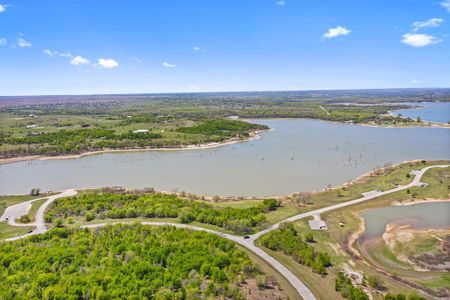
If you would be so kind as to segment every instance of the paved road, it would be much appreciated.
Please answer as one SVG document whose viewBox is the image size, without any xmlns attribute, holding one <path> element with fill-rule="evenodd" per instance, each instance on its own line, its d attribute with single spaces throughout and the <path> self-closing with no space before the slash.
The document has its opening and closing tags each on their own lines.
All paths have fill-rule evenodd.
<svg viewBox="0 0 450 300">
<path fill-rule="evenodd" d="M 43 199 L 47 199 L 47 197 L 41 197 L 43 198 L 39 198 L 23 202 L 7 207 L 2 216 L 0 216 L 0 222 L 4 221 L 8 221 L 8 224 L 14 226 L 29 226 L 29 224 L 16 223 L 16 219 L 18 219 L 22 216 L 28 214 L 29 210 L 31 209 L 33 202 L 38 201 Z"/>
<path fill-rule="evenodd" d="M 36 213 L 35 220 L 34 222 L 24 224 L 15 222 L 15 219 L 19 219 L 23 215 L 28 214 L 33 202 L 44 198 L 35 199 L 14 205 L 7 208 L 4 213 L 0 219 L 0 221 L 8 220 L 8 224 L 14 226 L 33 226 L 35 227 L 32 232 L 19 236 L 7 239 L 4 240 L 8 241 L 12 241 L 27 237 L 32 235 L 45 233 L 48 229 L 45 223 L 44 215 L 47 208 L 51 203 L 60 198 L 72 196 L 77 194 L 76 190 L 70 189 L 72 190 L 67 190 L 59 194 L 48 197 L 44 197 L 48 199 L 41 205 Z"/>
<path fill-rule="evenodd" d="M 419 186 L 423 183 L 420 181 L 422 177 L 425 172 L 432 168 L 446 168 L 450 165 L 436 165 L 432 166 L 426 167 L 415 173 L 415 177 L 412 182 L 408 184 L 403 186 L 399 186 L 393 189 L 382 192 L 380 191 L 375 191 L 366 196 L 353 200 L 337 204 L 319 209 L 296 215 L 286 219 L 267 228 L 255 234 L 250 237 L 251 240 L 255 240 L 267 233 L 278 228 L 282 223 L 296 221 L 304 218 L 322 214 L 322 213 L 353 205 L 361 203 L 381 196 L 393 193 L 407 189 L 415 186 Z"/>
<path fill-rule="evenodd" d="M 233 241 L 245 247 L 259 256 L 263 259 L 284 276 L 295 288 L 303 299 L 308 300 L 316 299 L 313 293 L 289 270 L 282 264 L 254 244 L 255 240 L 265 234 L 278 228 L 282 223 L 296 221 L 304 218 L 322 214 L 322 213 L 352 205 L 358 204 L 375 198 L 381 196 L 407 189 L 412 187 L 421 185 L 420 180 L 425 172 L 432 168 L 445 168 L 450 165 L 437 165 L 426 167 L 415 173 L 415 177 L 411 183 L 383 192 L 377 191 L 372 192 L 361 198 L 337 204 L 312 211 L 293 216 L 271 226 L 264 230 L 250 236 L 246 240 L 244 237 L 223 233 L 208 229 L 196 227 L 191 225 L 163 222 L 141 222 L 145 225 L 162 226 L 168 225 L 182 228 L 186 228 L 192 230 L 203 231 L 211 233 Z M 19 239 L 30 235 L 43 233 L 48 230 L 44 221 L 44 213 L 47 207 L 58 198 L 70 196 L 77 194 L 75 190 L 67 190 L 62 193 L 51 197 L 40 207 L 36 215 L 36 220 L 35 224 L 36 228 L 32 233 L 9 239 L 9 241 Z M 105 226 L 105 224 L 92 224 L 81 227 L 90 228 L 95 228 Z M 116 223 L 122 223 L 119 221 Z"/>
</svg>

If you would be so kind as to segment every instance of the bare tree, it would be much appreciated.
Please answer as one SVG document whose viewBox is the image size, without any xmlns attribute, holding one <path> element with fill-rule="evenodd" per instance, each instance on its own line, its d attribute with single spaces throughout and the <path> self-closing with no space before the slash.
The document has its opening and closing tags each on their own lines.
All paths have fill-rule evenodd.
<svg viewBox="0 0 450 300">
<path fill-rule="evenodd" d="M 294 195 L 294 200 L 299 207 L 303 205 L 303 206 L 310 202 L 311 198 L 311 193 L 309 192 L 301 192 Z"/>
</svg>

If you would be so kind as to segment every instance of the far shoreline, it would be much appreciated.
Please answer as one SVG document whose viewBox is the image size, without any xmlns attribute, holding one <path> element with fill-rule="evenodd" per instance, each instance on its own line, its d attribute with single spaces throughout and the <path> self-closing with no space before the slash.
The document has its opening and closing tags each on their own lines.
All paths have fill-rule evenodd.
<svg viewBox="0 0 450 300">
<path fill-rule="evenodd" d="M 274 130 L 270 128 L 268 129 L 251 131 L 248 138 L 243 139 L 235 138 L 235 137 L 222 142 L 216 142 L 201 144 L 196 145 L 194 144 L 171 148 L 167 147 L 155 148 L 140 148 L 118 149 L 108 149 L 93 151 L 89 151 L 78 154 L 60 155 L 51 156 L 41 155 L 37 155 L 21 156 L 9 158 L 4 158 L 0 159 L 0 165 L 6 164 L 10 164 L 18 162 L 27 161 L 59 160 L 70 159 L 75 159 L 102 154 L 109 153 L 119 153 L 136 152 L 159 151 L 174 151 L 197 150 L 202 150 L 216 148 L 224 146 L 247 142 L 261 138 L 260 133 L 266 131 L 270 131 Z"/>
<path fill-rule="evenodd" d="M 83 152 L 79 154 L 57 155 L 53 156 L 43 155 L 36 155 L 22 156 L 7 158 L 0 158 L 0 165 L 14 163 L 24 161 L 29 161 L 75 159 L 95 155 L 107 153 L 136 152 L 159 151 L 173 151 L 196 150 L 201 150 L 215 148 L 240 143 L 255 140 L 261 138 L 260 133 L 266 131 L 274 131 L 273 127 L 268 129 L 251 131 L 248 138 L 242 139 L 234 138 L 221 142 L 216 142 L 194 145 L 196 144 L 187 145 L 176 147 L 144 148 L 109 149 Z M 342 122 L 323 119 L 307 118 L 240 118 L 238 119 L 247 122 L 251 120 L 310 120 L 326 122 L 330 122 L 336 124 L 361 126 L 373 128 L 399 129 L 418 128 L 443 128 L 450 129 L 450 125 L 443 123 L 432 123 L 428 122 L 423 124 L 423 126 L 413 125 L 399 126 L 401 125 L 389 125 L 385 126 L 366 123 L 358 123 Z"/>
</svg>

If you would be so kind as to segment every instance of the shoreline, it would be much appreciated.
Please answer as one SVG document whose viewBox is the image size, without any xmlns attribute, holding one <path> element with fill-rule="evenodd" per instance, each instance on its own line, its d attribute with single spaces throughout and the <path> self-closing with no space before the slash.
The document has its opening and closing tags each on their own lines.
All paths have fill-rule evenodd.
<svg viewBox="0 0 450 300">
<path fill-rule="evenodd" d="M 48 160 L 71 159 L 75 159 L 98 154 L 109 153 L 132 152 L 161 151 L 172 151 L 195 150 L 201 150 L 214 148 L 255 140 L 261 138 L 260 133 L 266 131 L 274 131 L 273 127 L 268 129 L 249 132 L 249 137 L 245 139 L 232 138 L 222 142 L 216 142 L 194 145 L 196 144 L 187 145 L 176 147 L 146 148 L 111 149 L 89 151 L 78 154 L 58 155 L 53 156 L 43 155 L 32 155 L 7 158 L 0 158 L 0 165 L 33 160 Z M 238 118 L 238 119 L 243 121 L 256 120 L 312 120 L 326 122 L 330 122 L 336 124 L 361 126 L 373 128 L 401 129 L 416 128 L 445 128 L 450 129 L 450 125 L 443 123 L 434 123 L 430 122 L 424 123 L 424 126 L 420 126 L 416 125 L 412 126 L 403 126 L 389 125 L 387 126 L 364 123 L 360 123 L 342 122 L 324 119 L 306 118 L 253 118 Z"/>
<path fill-rule="evenodd" d="M 236 144 L 260 139 L 261 137 L 260 133 L 266 131 L 274 131 L 270 127 L 269 129 L 253 131 L 249 133 L 249 137 L 244 139 L 232 138 L 228 140 L 221 142 L 213 142 L 204 144 L 192 145 L 194 144 L 177 147 L 170 148 L 166 147 L 156 148 L 141 148 L 119 149 L 108 149 L 93 151 L 84 152 L 79 154 L 59 155 L 54 156 L 38 155 L 21 156 L 17 157 L 9 158 L 4 158 L 0 159 L 0 165 L 14 163 L 23 161 L 38 160 L 38 161 L 45 160 L 52 160 L 75 159 L 96 155 L 107 153 L 145 152 L 150 151 L 174 151 L 197 150 L 202 150 L 216 148 L 224 146 Z"/>
<path fill-rule="evenodd" d="M 419 204 L 432 203 L 436 203 L 449 202 L 450 204 L 450 198 L 446 199 L 435 199 L 431 198 L 429 199 L 413 200 L 409 200 L 402 202 L 396 201 L 392 202 L 390 206 L 409 206 Z"/>
<path fill-rule="evenodd" d="M 405 116 L 400 116 L 395 114 L 395 112 L 407 110 L 423 110 L 430 107 L 426 105 L 430 102 L 426 102 L 424 103 L 413 103 L 417 106 L 411 108 L 403 109 L 392 110 L 388 111 L 388 115 L 391 116 L 396 117 L 400 117 L 404 119 L 412 119 L 412 118 Z M 442 122 L 423 120 L 422 119 L 422 123 L 427 124 L 428 124 L 428 127 L 432 127 L 449 128 L 449 124 Z M 426 127 L 424 126 L 416 126 L 419 127 Z M 425 105 L 420 105 L 420 104 L 424 104 Z"/>
</svg>

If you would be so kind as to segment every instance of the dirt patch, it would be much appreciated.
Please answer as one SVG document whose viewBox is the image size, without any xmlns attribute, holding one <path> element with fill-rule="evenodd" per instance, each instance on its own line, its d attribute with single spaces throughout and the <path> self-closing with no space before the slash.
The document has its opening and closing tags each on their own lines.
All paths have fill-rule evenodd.
<svg viewBox="0 0 450 300">
<path fill-rule="evenodd" d="M 393 253 L 397 253 L 396 257 L 401 261 L 406 263 L 412 267 L 417 271 L 429 271 L 434 270 L 439 271 L 446 270 L 450 270 L 450 234 L 449 230 L 427 229 L 414 229 L 407 225 L 387 224 L 385 232 L 382 236 L 385 244 Z M 411 244 L 414 240 L 420 236 L 435 237 L 438 242 L 436 249 L 431 253 L 422 253 L 417 255 L 409 256 L 407 254 L 397 250 L 404 245 Z M 442 235 L 442 234 L 446 235 L 444 239 L 439 238 L 435 235 Z"/>
<path fill-rule="evenodd" d="M 265 287 L 258 287 L 257 280 L 253 278 L 247 279 L 244 283 L 239 286 L 239 289 L 243 295 L 245 299 L 254 300 L 264 299 L 277 300 L 287 300 L 288 298 L 283 290 L 279 286 L 275 278 L 269 277 L 266 281 Z"/>
</svg>

